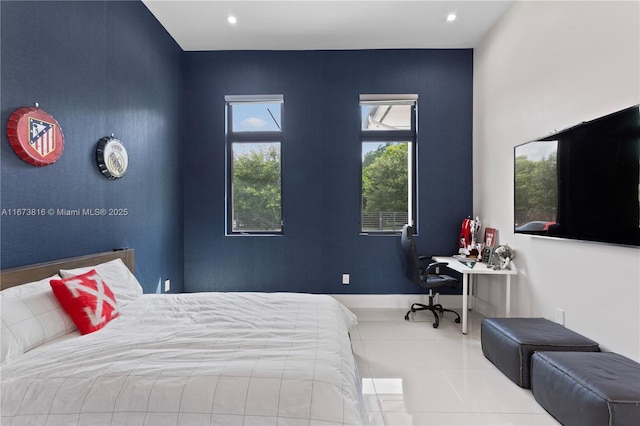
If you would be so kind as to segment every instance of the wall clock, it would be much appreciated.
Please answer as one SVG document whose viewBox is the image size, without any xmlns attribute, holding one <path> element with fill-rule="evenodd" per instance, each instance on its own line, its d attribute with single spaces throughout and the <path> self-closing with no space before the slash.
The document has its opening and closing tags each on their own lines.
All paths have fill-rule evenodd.
<svg viewBox="0 0 640 426">
<path fill-rule="evenodd" d="M 128 164 L 128 155 L 126 150 L 121 141 L 112 135 L 99 140 L 96 152 L 96 158 L 99 170 L 103 175 L 109 179 L 118 179 L 123 177 L 127 170 Z"/>
<path fill-rule="evenodd" d="M 59 159 L 64 149 L 64 138 L 61 127 L 53 117 L 38 107 L 37 102 L 34 107 L 23 107 L 18 109 L 11 114 L 7 123 L 7 136 L 12 147 L 18 156 L 25 162 L 38 167 L 50 165 Z"/>
</svg>

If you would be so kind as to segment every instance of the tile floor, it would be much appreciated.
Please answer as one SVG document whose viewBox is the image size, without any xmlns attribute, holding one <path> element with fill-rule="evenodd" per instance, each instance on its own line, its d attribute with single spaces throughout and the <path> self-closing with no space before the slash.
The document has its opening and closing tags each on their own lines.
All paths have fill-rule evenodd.
<svg viewBox="0 0 640 426">
<path fill-rule="evenodd" d="M 406 310 L 392 309 L 361 309 L 353 308 L 353 312 L 358 316 L 358 326 L 351 332 L 353 348 L 363 384 L 365 404 L 371 424 L 375 426 L 418 425 L 559 425 L 557 421 L 536 403 L 530 391 L 518 387 L 491 364 L 482 354 L 480 338 L 480 326 L 481 316 L 473 312 L 469 314 L 469 332 L 466 336 L 461 334 L 460 325 L 453 322 L 453 314 L 446 314 L 437 330 L 432 327 L 432 314 L 418 311 L 410 322 L 404 321 Z"/>
</svg>

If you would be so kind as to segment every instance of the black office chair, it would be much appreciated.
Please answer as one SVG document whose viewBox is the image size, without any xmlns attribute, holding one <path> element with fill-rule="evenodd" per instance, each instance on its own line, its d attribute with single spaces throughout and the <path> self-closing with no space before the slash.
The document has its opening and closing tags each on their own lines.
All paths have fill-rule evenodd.
<svg viewBox="0 0 640 426">
<path fill-rule="evenodd" d="M 405 316 L 405 320 L 409 321 L 409 315 L 417 311 L 424 310 L 429 310 L 434 314 L 435 320 L 433 327 L 438 329 L 440 320 L 438 313 L 443 316 L 444 312 L 453 312 L 457 317 L 454 322 L 460 323 L 460 317 L 458 313 L 452 310 L 443 308 L 441 304 L 433 304 L 434 292 L 438 294 L 438 290 L 442 287 L 456 288 L 459 284 L 458 280 L 450 276 L 437 273 L 437 269 L 446 266 L 447 262 L 432 262 L 429 256 L 418 256 L 415 243 L 413 237 L 413 231 L 412 227 L 408 225 L 403 226 L 401 240 L 402 247 L 407 263 L 406 275 L 409 280 L 423 288 L 429 290 L 429 305 L 413 303 L 410 309 Z M 429 263 L 425 263 L 428 259 Z"/>
</svg>

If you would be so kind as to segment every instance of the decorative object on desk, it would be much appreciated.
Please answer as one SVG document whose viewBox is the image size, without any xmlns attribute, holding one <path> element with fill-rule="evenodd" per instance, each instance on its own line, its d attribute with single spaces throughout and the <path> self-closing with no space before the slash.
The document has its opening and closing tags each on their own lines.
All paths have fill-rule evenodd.
<svg viewBox="0 0 640 426">
<path fill-rule="evenodd" d="M 498 246 L 495 250 L 495 252 L 500 262 L 500 269 L 508 269 L 511 262 L 515 256 L 515 251 L 506 244 Z"/>
<path fill-rule="evenodd" d="M 122 178 L 126 172 L 128 165 L 128 155 L 123 143 L 112 134 L 111 136 L 103 137 L 98 143 L 96 153 L 96 158 L 99 170 L 103 175 L 109 179 L 115 179 Z"/>
<path fill-rule="evenodd" d="M 459 260 L 463 264 L 471 269 L 475 266 L 476 262 L 477 261 L 468 261 L 470 260 L 465 261 Z"/>
<path fill-rule="evenodd" d="M 477 261 L 477 258 L 473 257 L 469 257 L 462 255 L 454 255 L 454 259 L 455 258 L 461 263 L 470 268 L 474 267 Z"/>
<path fill-rule="evenodd" d="M 64 149 L 64 138 L 61 127 L 51 115 L 39 108 L 38 102 L 34 107 L 23 107 L 18 109 L 11 114 L 7 123 L 7 136 L 12 147 L 18 156 L 24 161 L 34 166 L 40 167 L 52 164 L 60 158 Z"/>
<path fill-rule="evenodd" d="M 477 242 L 477 235 L 481 226 L 480 219 L 476 216 L 475 220 L 468 217 L 463 220 L 459 237 L 459 254 L 470 255 L 474 249 L 476 257 L 478 253 Z"/>
<path fill-rule="evenodd" d="M 477 216 L 476 215 L 475 220 L 472 221 L 471 226 L 471 246 L 470 250 L 476 250 L 477 253 L 477 236 L 481 227 L 481 223 L 479 217 Z"/>
<path fill-rule="evenodd" d="M 493 248 L 494 247 L 485 245 L 485 246 L 482 251 L 481 262 L 486 263 L 490 266 L 492 258 L 493 252 Z"/>
<path fill-rule="evenodd" d="M 459 243 L 459 248 L 458 253 L 464 255 L 469 254 L 467 247 L 467 243 L 471 238 L 471 218 L 465 218 L 462 223 L 458 241 Z"/>
<path fill-rule="evenodd" d="M 494 248 L 491 248 L 490 247 L 491 251 L 489 255 L 489 259 L 486 266 L 491 269 L 496 270 L 501 270 L 501 262 L 499 257 Z"/>
<path fill-rule="evenodd" d="M 497 229 L 493 228 L 485 228 L 484 241 L 485 247 L 488 247 L 493 248 L 495 245 L 497 237 Z"/>
<path fill-rule="evenodd" d="M 468 257 L 475 261 L 480 257 L 480 253 L 476 246 L 472 246 L 472 247 L 469 251 L 469 255 Z"/>
</svg>

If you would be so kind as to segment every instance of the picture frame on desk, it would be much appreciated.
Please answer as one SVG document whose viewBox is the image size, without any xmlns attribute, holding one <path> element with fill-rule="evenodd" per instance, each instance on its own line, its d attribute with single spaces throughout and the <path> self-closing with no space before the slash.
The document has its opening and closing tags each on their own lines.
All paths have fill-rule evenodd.
<svg viewBox="0 0 640 426">
<path fill-rule="evenodd" d="M 481 258 L 482 263 L 484 263 L 489 265 L 492 263 L 490 263 L 492 259 L 494 247 L 486 246 L 485 247 L 482 251 Z"/>
<path fill-rule="evenodd" d="M 485 247 L 489 247 L 493 249 L 495 245 L 497 237 L 497 229 L 493 228 L 486 228 L 485 231 L 484 237 Z M 484 258 L 484 252 L 483 254 L 483 260 Z"/>
</svg>

